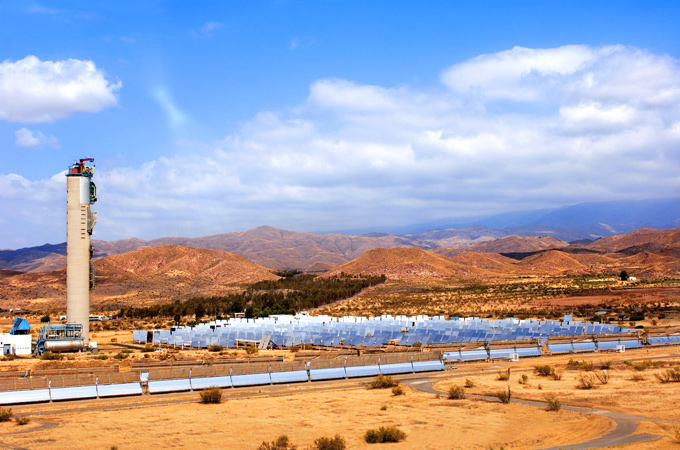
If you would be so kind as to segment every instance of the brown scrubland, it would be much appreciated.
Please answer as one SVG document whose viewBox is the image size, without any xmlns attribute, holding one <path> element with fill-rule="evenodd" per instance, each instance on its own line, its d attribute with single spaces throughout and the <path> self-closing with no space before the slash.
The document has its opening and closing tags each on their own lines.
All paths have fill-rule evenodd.
<svg viewBox="0 0 680 450">
<path fill-rule="evenodd" d="M 363 439 L 368 429 L 394 425 L 406 433 L 405 441 L 385 445 L 397 449 L 540 449 L 588 441 L 607 434 L 616 427 L 614 421 L 589 411 L 574 412 L 565 408 L 572 406 L 637 415 L 637 432 L 660 436 L 656 440 L 618 445 L 616 449 L 662 449 L 680 447 L 673 436 L 680 424 L 678 383 L 662 383 L 657 376 L 680 365 L 680 345 L 612 353 L 555 356 L 496 362 L 457 364 L 455 369 L 429 375 L 440 396 L 422 389 L 428 385 L 408 382 L 412 376 L 397 376 L 405 395 L 393 395 L 390 389 L 366 390 L 370 379 L 223 390 L 222 404 L 202 404 L 198 392 L 14 406 L 15 416 L 27 415 L 32 421 L 22 426 L 13 421 L 0 422 L 0 448 L 121 448 L 223 448 L 254 449 L 285 434 L 300 449 L 311 448 L 317 438 L 341 435 L 350 449 L 375 448 Z M 468 248 L 441 247 L 430 251 L 415 247 L 401 247 L 393 238 L 376 240 L 386 248 L 367 249 L 365 241 L 343 240 L 345 260 L 335 254 L 311 258 L 310 265 L 329 269 L 322 277 L 341 275 L 386 275 L 387 281 L 350 298 L 314 309 L 311 314 L 352 315 L 406 314 L 475 315 L 486 317 L 556 317 L 573 313 L 578 320 L 602 320 L 638 328 L 639 333 L 662 334 L 678 331 L 680 298 L 679 230 L 643 230 L 575 246 L 550 238 L 492 238 Z M 248 283 L 279 278 L 272 270 L 279 257 L 266 256 L 264 247 L 254 248 L 261 261 L 272 261 L 266 268 L 232 253 L 170 245 L 139 249 L 131 242 L 134 251 L 96 259 L 97 285 L 92 294 L 92 312 L 115 312 L 122 307 L 151 305 L 198 296 L 223 295 L 240 292 Z M 57 362 L 24 357 L 0 362 L 0 370 L 60 370 L 77 367 L 118 366 L 121 372 L 129 371 L 134 362 L 257 358 L 272 356 L 288 361 L 304 356 L 291 350 L 262 350 L 256 355 L 228 348 L 220 351 L 165 349 L 159 353 L 132 342 L 132 329 L 169 328 L 174 318 L 156 317 L 143 320 L 115 320 L 92 324 L 92 339 L 99 343 L 100 354 L 72 354 Z M 57 315 L 65 310 L 65 271 L 32 272 L 0 271 L 0 308 L 22 308 L 33 327 L 39 329 L 41 314 Z M 544 401 L 549 398 L 558 399 L 563 408 L 556 412 L 518 403 L 517 399 Z M 454 386 L 464 386 L 470 380 L 463 400 L 449 400 L 446 393 Z M 500 404 L 493 396 L 510 385 L 512 393 L 510 404 Z M 534 366 L 549 366 L 561 375 L 559 379 L 540 375 Z M 0 331 L 8 332 L 13 316 L 0 314 Z M 592 389 L 578 389 L 582 376 L 593 380 Z M 498 380 L 498 370 L 512 369 L 509 380 Z M 258 231 L 275 239 L 281 230 L 267 229 Z M 609 379 L 601 383 L 603 364 L 608 367 Z M 621 281 L 621 270 L 637 279 Z M 303 253 L 294 252 L 291 258 L 300 261 Z M 593 316 L 599 309 L 608 310 L 606 315 Z M 318 357 L 321 351 L 307 353 L 307 357 Z"/>
</svg>

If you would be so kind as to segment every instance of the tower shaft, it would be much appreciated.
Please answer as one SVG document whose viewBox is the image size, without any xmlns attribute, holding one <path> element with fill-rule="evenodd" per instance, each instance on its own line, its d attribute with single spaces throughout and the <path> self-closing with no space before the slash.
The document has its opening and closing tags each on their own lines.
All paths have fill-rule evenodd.
<svg viewBox="0 0 680 450">
<path fill-rule="evenodd" d="M 90 236 L 96 220 L 96 214 L 91 211 L 90 206 L 96 199 L 93 183 L 91 181 L 92 169 L 85 166 L 82 159 L 80 164 L 76 163 L 68 170 L 67 179 L 67 322 L 82 324 L 85 343 L 89 340 L 89 292 L 93 285 L 94 278 L 91 263 L 91 253 Z"/>
</svg>

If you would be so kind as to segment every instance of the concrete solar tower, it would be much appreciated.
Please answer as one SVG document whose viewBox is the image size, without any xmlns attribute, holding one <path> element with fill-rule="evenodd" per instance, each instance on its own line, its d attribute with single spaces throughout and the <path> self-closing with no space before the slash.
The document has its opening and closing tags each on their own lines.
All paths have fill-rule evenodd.
<svg viewBox="0 0 680 450">
<path fill-rule="evenodd" d="M 95 161 L 92 157 L 80 160 L 69 167 L 67 175 L 67 323 L 83 324 L 83 335 L 86 345 L 89 340 L 89 292 L 94 286 L 94 269 L 91 263 L 92 250 L 90 239 L 96 220 L 96 213 L 91 211 L 91 205 L 96 202 L 96 187 L 92 180 L 94 166 L 88 167 L 85 162 Z"/>
</svg>

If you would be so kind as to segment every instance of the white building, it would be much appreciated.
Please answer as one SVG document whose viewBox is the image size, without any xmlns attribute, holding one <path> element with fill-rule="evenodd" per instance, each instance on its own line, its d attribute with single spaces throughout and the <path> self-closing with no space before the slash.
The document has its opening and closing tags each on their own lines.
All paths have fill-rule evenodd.
<svg viewBox="0 0 680 450">
<path fill-rule="evenodd" d="M 0 334 L 0 355 L 12 354 L 17 355 L 31 355 L 31 340 L 32 338 L 30 334 L 18 335 L 14 335 L 7 333 L 3 334 Z"/>
</svg>

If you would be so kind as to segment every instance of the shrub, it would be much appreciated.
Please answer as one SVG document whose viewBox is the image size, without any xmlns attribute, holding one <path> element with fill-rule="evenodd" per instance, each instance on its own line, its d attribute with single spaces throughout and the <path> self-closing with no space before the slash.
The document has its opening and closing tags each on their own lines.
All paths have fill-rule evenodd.
<svg viewBox="0 0 680 450">
<path fill-rule="evenodd" d="M 208 350 L 211 352 L 219 352 L 223 350 L 223 347 L 219 345 L 212 345 L 208 347 Z"/>
<path fill-rule="evenodd" d="M 551 367 L 548 365 L 536 365 L 538 366 L 534 366 L 534 371 L 540 376 L 549 376 L 551 373 Z"/>
<path fill-rule="evenodd" d="M 50 351 L 45 351 L 41 356 L 41 360 L 61 360 L 63 359 L 63 355 L 59 353 L 55 353 Z"/>
<path fill-rule="evenodd" d="M 100 354 L 95 358 L 98 360 L 108 360 L 108 355 L 104 354 Z"/>
<path fill-rule="evenodd" d="M 392 388 L 399 385 L 399 381 L 394 379 L 390 376 L 386 376 L 380 373 L 373 382 L 369 385 L 369 389 L 381 389 Z"/>
<path fill-rule="evenodd" d="M 386 427 L 379 427 L 379 429 L 370 429 L 365 432 L 364 438 L 367 443 L 379 443 L 398 442 L 406 438 L 406 433 L 396 427 L 392 426 Z"/>
<path fill-rule="evenodd" d="M 567 364 L 567 366 L 568 368 L 575 369 L 580 367 L 580 363 L 577 361 L 571 358 Z"/>
<path fill-rule="evenodd" d="M 251 346 L 247 346 L 245 350 L 247 355 L 257 354 L 259 351 L 257 347 L 253 345 L 249 345 Z"/>
<path fill-rule="evenodd" d="M 591 374 L 586 374 L 580 373 L 578 383 L 576 387 L 579 389 L 585 390 L 592 389 L 594 386 L 594 376 Z"/>
<path fill-rule="evenodd" d="M 122 350 L 113 357 L 120 360 L 122 360 L 128 358 L 130 354 L 130 351 L 126 349 L 125 349 L 123 350 Z"/>
<path fill-rule="evenodd" d="M 544 389 L 542 388 L 544 387 L 540 384 L 536 387 L 540 390 Z"/>
<path fill-rule="evenodd" d="M 11 353 L 7 353 L 9 354 L 4 355 L 0 360 L 5 361 L 12 361 L 15 359 L 15 355 Z"/>
<path fill-rule="evenodd" d="M 594 369 L 593 363 L 589 361 L 582 361 L 580 364 L 580 366 L 582 370 L 588 372 L 592 372 Z"/>
<path fill-rule="evenodd" d="M 667 369 L 661 373 L 655 373 L 656 378 L 663 383 L 680 382 L 680 368 L 675 368 L 671 369 Z"/>
<path fill-rule="evenodd" d="M 147 353 L 156 351 L 152 344 L 146 344 L 141 350 L 142 353 Z"/>
<path fill-rule="evenodd" d="M 671 432 L 670 436 L 673 442 L 677 444 L 680 444 L 680 426 L 676 425 L 675 424 L 671 430 Z"/>
<path fill-rule="evenodd" d="M 380 409 L 382 411 L 386 411 L 388 409 L 387 406 L 388 405 L 382 405 Z"/>
<path fill-rule="evenodd" d="M 257 450 L 293 450 L 297 449 L 297 447 L 289 443 L 289 438 L 285 435 L 280 435 L 276 440 L 269 443 L 268 442 L 264 442 L 259 446 Z"/>
<path fill-rule="evenodd" d="M 44 315 L 46 316 L 42 316 L 40 320 L 41 323 L 49 323 L 50 321 L 50 316 L 48 315 Z"/>
<path fill-rule="evenodd" d="M 553 380 L 558 381 L 562 379 L 563 374 L 563 370 L 559 369 L 553 367 L 552 369 L 551 367 L 550 375 Z"/>
<path fill-rule="evenodd" d="M 610 361 L 601 361 L 600 363 L 600 367 L 605 370 L 610 370 L 612 365 L 612 362 Z"/>
<path fill-rule="evenodd" d="M 630 380 L 636 382 L 644 381 L 645 379 L 644 375 L 640 374 L 634 374 L 631 378 Z"/>
<path fill-rule="evenodd" d="M 11 408 L 4 409 L 6 408 L 0 408 L 0 422 L 5 422 L 9 421 L 12 417 L 13 413 Z"/>
<path fill-rule="evenodd" d="M 311 450 L 346 450 L 346 442 L 343 438 L 336 434 L 333 438 L 326 437 L 322 437 L 315 440 Z"/>
<path fill-rule="evenodd" d="M 561 408 L 561 401 L 554 395 L 548 395 L 546 398 L 547 407 L 545 408 L 549 411 L 559 411 Z"/>
<path fill-rule="evenodd" d="M 498 370 L 498 380 L 503 381 L 509 380 L 510 376 L 510 369 L 505 369 L 507 370 Z"/>
<path fill-rule="evenodd" d="M 511 392 L 509 388 L 506 390 L 498 390 L 495 395 L 501 402 L 506 404 L 510 402 L 511 398 Z"/>
<path fill-rule="evenodd" d="M 596 378 L 604 385 L 607 384 L 610 378 L 610 375 L 608 371 L 604 370 L 603 369 L 602 374 L 596 373 L 595 374 Z"/>
<path fill-rule="evenodd" d="M 28 417 L 19 417 L 15 419 L 16 424 L 22 426 L 20 425 L 25 425 L 29 423 L 30 423 L 31 419 Z"/>
<path fill-rule="evenodd" d="M 518 381 L 518 383 L 522 385 L 526 385 L 528 382 L 529 377 L 525 374 L 522 374 Z"/>
<path fill-rule="evenodd" d="M 471 388 L 475 387 L 475 384 L 473 380 L 468 378 L 466 378 L 465 383 L 465 387 L 467 388 Z"/>
<path fill-rule="evenodd" d="M 222 399 L 222 390 L 218 387 L 213 386 L 209 388 L 205 389 L 200 392 L 201 401 L 205 404 L 217 404 L 221 403 Z"/>
<path fill-rule="evenodd" d="M 402 387 L 400 386 L 394 386 L 392 389 L 392 394 L 395 396 L 405 395 Z"/>
<path fill-rule="evenodd" d="M 455 400 L 460 399 L 464 399 L 466 396 L 465 389 L 460 386 L 456 385 L 451 387 L 448 393 L 448 399 L 452 399 Z"/>
</svg>

